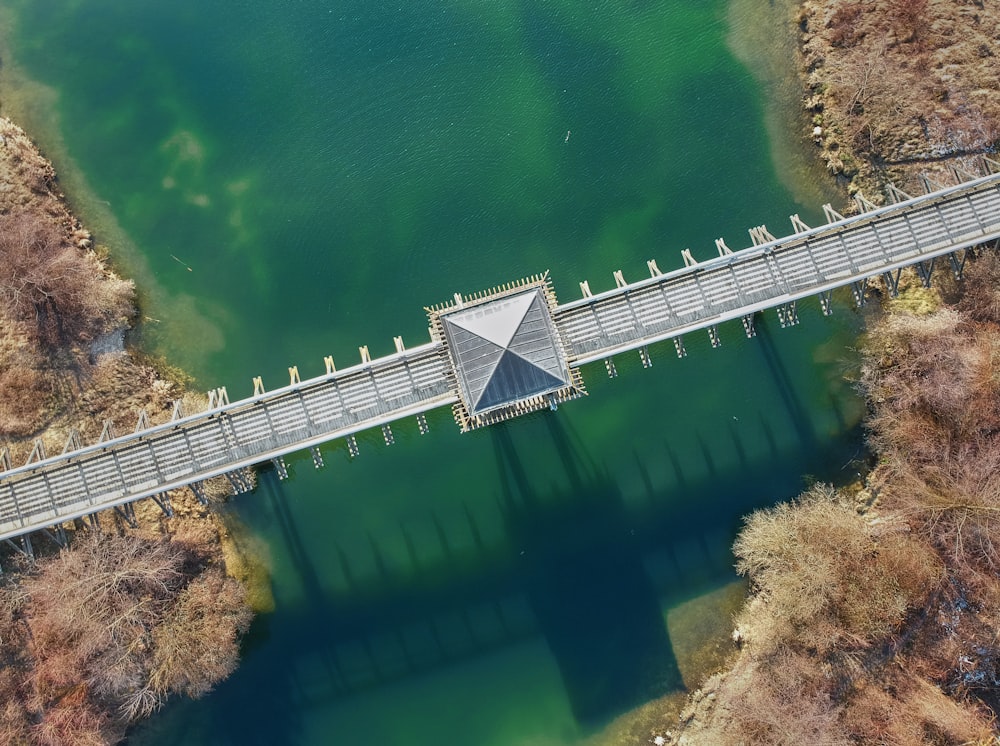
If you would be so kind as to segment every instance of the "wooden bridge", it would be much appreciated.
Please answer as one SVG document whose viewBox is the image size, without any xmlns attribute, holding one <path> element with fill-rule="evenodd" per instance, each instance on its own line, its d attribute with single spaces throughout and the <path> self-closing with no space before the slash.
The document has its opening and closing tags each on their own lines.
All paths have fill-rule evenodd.
<svg viewBox="0 0 1000 746">
<path fill-rule="evenodd" d="M 831 312 L 831 291 L 848 286 L 861 305 L 869 279 L 882 276 L 890 292 L 896 292 L 902 268 L 914 266 L 927 285 L 936 262 L 948 262 L 958 277 L 970 249 L 1000 240 L 1000 173 L 977 178 L 955 171 L 970 179 L 945 188 L 925 179 L 926 195 L 912 197 L 890 187 L 890 205 L 878 208 L 858 195 L 859 215 L 845 218 L 826 204 L 827 225 L 811 228 L 792 215 L 793 234 L 778 239 L 763 226 L 750 228 L 751 247 L 732 252 L 722 239 L 716 240 L 717 258 L 697 262 L 688 250 L 681 251 L 685 266 L 665 274 L 649 260 L 649 277 L 629 284 L 620 271 L 614 272 L 616 288 L 595 295 L 583 281 L 581 299 L 558 305 L 546 274 L 469 297 L 456 295 L 453 302 L 429 309 L 432 341 L 408 350 L 397 336 L 395 354 L 373 360 L 362 346 L 360 363 L 338 371 L 328 356 L 325 375 L 303 381 L 292 367 L 289 385 L 267 393 L 257 377 L 252 398 L 231 402 L 224 387 L 210 392 L 208 410 L 186 415 L 177 404 L 170 422 L 150 427 L 143 414 L 134 433 L 115 438 L 108 425 L 98 443 L 84 446 L 73 435 L 60 455 L 48 458 L 39 441 L 26 464 L 13 467 L 6 450 L 0 451 L 0 538 L 30 553 L 30 533 L 40 531 L 62 543 L 61 525 L 114 507 L 129 518 L 134 501 L 152 497 L 169 513 L 168 490 L 188 486 L 203 500 L 202 481 L 226 474 L 238 492 L 250 488 L 246 468 L 271 459 L 284 478 L 284 455 L 309 448 L 317 468 L 324 463 L 318 445 L 343 437 L 352 455 L 357 455 L 356 432 L 380 427 L 387 446 L 393 442 L 391 422 L 416 416 L 421 433 L 426 432 L 425 411 L 451 405 L 462 429 L 470 429 L 570 399 L 583 393 L 580 366 L 604 360 L 609 376 L 617 375 L 612 356 L 637 349 L 645 366 L 652 364 L 648 346 L 672 339 L 678 356 L 686 356 L 683 336 L 706 329 L 713 346 L 719 346 L 718 324 L 739 319 L 748 337 L 754 335 L 754 314 L 775 308 L 782 326 L 798 323 L 796 301 L 818 294 L 824 314 Z M 1000 172 L 1000 164 L 983 160 L 991 171 Z"/>
</svg>

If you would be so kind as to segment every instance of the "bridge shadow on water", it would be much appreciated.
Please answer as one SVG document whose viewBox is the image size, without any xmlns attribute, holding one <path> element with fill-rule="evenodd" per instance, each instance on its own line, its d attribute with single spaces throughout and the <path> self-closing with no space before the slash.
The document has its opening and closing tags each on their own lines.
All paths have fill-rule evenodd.
<svg viewBox="0 0 1000 746">
<path fill-rule="evenodd" d="M 780 354 L 774 338 L 773 324 L 767 315 L 759 313 L 756 321 L 757 335 L 755 340 L 760 344 L 754 345 L 760 353 L 770 374 L 769 378 L 777 388 L 779 396 L 786 410 L 801 447 L 808 451 L 815 451 L 818 446 L 817 436 L 808 409 L 796 391 L 794 380 Z"/>
<path fill-rule="evenodd" d="M 495 453 L 496 476 L 483 475 L 480 497 L 497 496 L 503 539 L 485 540 L 476 519 L 484 505 L 452 504 L 451 522 L 432 514 L 428 524 L 440 547 L 432 557 L 419 552 L 407 526 L 401 523 L 396 537 L 363 533 L 349 549 L 336 543 L 320 551 L 304 542 L 292 501 L 297 499 L 272 472 L 262 472 L 256 498 L 264 500 L 280 532 L 282 547 L 303 589 L 302 602 L 256 620 L 246 644 L 243 667 L 213 694 L 212 705 L 197 712 L 213 721 L 209 729 L 218 741 L 246 745 L 294 742 L 303 729 L 302 713 L 311 709 L 347 706 L 352 697 L 383 691 L 405 696 L 407 681 L 450 670 L 522 642 L 544 640 L 558 670 L 571 711 L 582 727 L 596 726 L 652 698 L 684 688 L 663 612 L 665 606 L 731 575 L 731 558 L 719 554 L 731 537 L 717 543 L 704 538 L 718 532 L 718 514 L 704 509 L 709 495 L 685 481 L 682 463 L 667 449 L 684 501 L 657 488 L 637 452 L 635 459 L 647 493 L 639 503 L 627 504 L 607 468 L 596 464 L 563 414 L 543 413 L 514 425 L 499 425 L 480 435 Z M 192 704 L 174 704 L 171 734 L 177 736 Z M 330 575 L 343 580 L 331 591 Z"/>
<path fill-rule="evenodd" d="M 516 574 L 519 585 L 524 588 L 541 631 L 557 663 L 575 717 L 583 724 L 599 723 L 655 697 L 683 687 L 655 587 L 646 572 L 640 545 L 615 482 L 599 471 L 573 443 L 558 417 L 545 417 L 562 474 L 568 485 L 541 494 L 526 470 L 508 429 L 499 426 L 491 432 L 498 459 L 504 513 L 508 534 L 519 550 Z"/>
</svg>

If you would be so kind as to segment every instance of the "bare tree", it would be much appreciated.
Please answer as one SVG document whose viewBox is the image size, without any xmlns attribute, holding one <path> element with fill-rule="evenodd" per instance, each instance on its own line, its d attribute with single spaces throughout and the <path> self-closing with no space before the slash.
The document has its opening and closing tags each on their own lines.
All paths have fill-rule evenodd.
<svg viewBox="0 0 1000 746">
<path fill-rule="evenodd" d="M 41 212 L 23 211 L 0 215 L 0 310 L 11 320 L 32 323 L 40 340 L 51 345 L 91 337 L 111 323 L 120 323 L 131 309 L 132 284 L 106 275 L 93 253 L 73 246 L 53 219 Z"/>
</svg>

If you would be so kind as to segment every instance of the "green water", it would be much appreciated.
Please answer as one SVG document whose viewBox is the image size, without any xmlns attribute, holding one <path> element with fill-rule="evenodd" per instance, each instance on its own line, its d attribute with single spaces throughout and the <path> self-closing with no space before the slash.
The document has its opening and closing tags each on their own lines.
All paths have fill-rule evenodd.
<svg viewBox="0 0 1000 746">
<path fill-rule="evenodd" d="M 142 288 L 146 318 L 136 340 L 187 368 L 204 388 L 226 385 L 231 396 L 249 395 L 254 374 L 276 388 L 295 363 L 304 377 L 323 372 L 322 357 L 332 353 L 341 366 L 356 362 L 358 344 L 385 355 L 398 333 L 412 346 L 427 339 L 423 306 L 548 268 L 561 298 L 574 298 L 583 279 L 596 291 L 613 286 L 613 269 L 637 280 L 651 257 L 665 270 L 681 265 L 680 249 L 711 257 L 718 235 L 734 248 L 747 245 L 746 227 L 766 223 L 778 234 L 793 211 L 817 221 L 817 187 L 772 152 L 766 125 L 775 128 L 774 100 L 726 46 L 735 31 L 722 0 L 424 2 L 0 0 L 11 38 L 0 97 L 53 155 L 74 205 Z M 615 716 L 682 685 L 664 617 L 672 605 L 731 580 L 730 542 L 745 511 L 791 496 L 811 477 L 849 480 L 858 451 L 859 404 L 843 379 L 859 320 L 844 303 L 830 319 L 806 302 L 800 326 L 781 330 L 771 313 L 750 341 L 737 324 L 722 328 L 723 348 L 714 351 L 703 334 L 686 339 L 689 357 L 678 361 L 670 344 L 654 347 L 651 371 L 630 354 L 617 361 L 620 377 L 609 381 L 601 365 L 584 369 L 589 398 L 489 430 L 461 436 L 446 410 L 431 414 L 426 437 L 410 422 L 394 428 L 397 444 L 386 449 L 378 432 L 360 437 L 361 457 L 351 461 L 342 442 L 324 448 L 327 467 L 317 472 L 306 454 L 289 459 L 294 478 L 283 483 L 265 471 L 256 493 L 236 499 L 231 508 L 266 544 L 277 609 L 254 623 L 239 672 L 200 703 L 174 703 L 130 739 L 135 744 L 361 744 L 518 746 L 579 743 Z"/>
</svg>

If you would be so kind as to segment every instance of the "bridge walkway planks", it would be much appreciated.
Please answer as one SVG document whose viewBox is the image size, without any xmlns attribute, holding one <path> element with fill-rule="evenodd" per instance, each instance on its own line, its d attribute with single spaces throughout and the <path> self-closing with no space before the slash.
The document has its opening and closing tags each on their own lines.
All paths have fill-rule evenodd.
<svg viewBox="0 0 1000 746">
<path fill-rule="evenodd" d="M 400 341 L 397 353 L 322 376 L 232 403 L 215 403 L 208 411 L 0 472 L 0 541 L 223 474 L 459 401 L 446 349 L 441 341 L 404 351 Z M 760 241 L 767 233 L 755 228 L 755 246 L 629 284 L 621 280 L 615 289 L 558 306 L 553 315 L 573 368 L 747 315 L 1000 239 L 1000 176 L 996 174 L 778 239 Z"/>
</svg>

